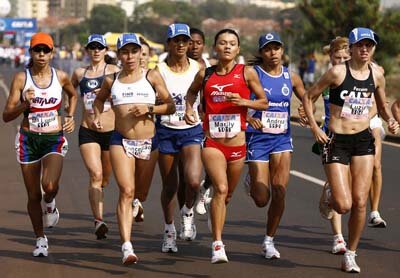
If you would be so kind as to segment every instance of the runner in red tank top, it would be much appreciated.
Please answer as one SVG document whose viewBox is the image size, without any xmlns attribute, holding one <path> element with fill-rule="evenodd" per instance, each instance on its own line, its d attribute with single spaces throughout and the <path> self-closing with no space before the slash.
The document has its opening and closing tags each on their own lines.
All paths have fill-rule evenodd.
<svg viewBox="0 0 400 278">
<path fill-rule="evenodd" d="M 240 50 L 240 44 L 239 37 L 236 32 L 230 29 L 223 29 L 215 35 L 214 48 L 218 56 L 219 61 L 216 66 L 200 70 L 196 76 L 187 94 L 185 119 L 188 124 L 195 124 L 197 120 L 192 108 L 199 91 L 203 88 L 205 114 L 203 127 L 205 135 L 205 140 L 202 152 L 202 159 L 207 173 L 210 177 L 214 188 L 214 193 L 211 203 L 211 219 L 213 238 L 211 263 L 223 263 L 228 261 L 222 241 L 222 232 L 225 220 L 226 207 L 240 178 L 241 171 L 243 167 L 246 150 L 245 145 L 245 135 L 247 108 L 258 110 L 267 109 L 268 103 L 255 70 L 251 67 L 236 64 L 235 59 Z M 249 100 L 251 90 L 256 96 L 256 101 Z"/>
</svg>

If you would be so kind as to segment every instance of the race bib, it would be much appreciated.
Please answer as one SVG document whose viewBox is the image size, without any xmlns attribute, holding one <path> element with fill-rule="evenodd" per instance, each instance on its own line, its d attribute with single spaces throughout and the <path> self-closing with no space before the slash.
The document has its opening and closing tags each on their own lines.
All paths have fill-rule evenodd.
<svg viewBox="0 0 400 278">
<path fill-rule="evenodd" d="M 209 114 L 209 128 L 210 134 L 212 138 L 231 138 L 237 135 L 241 131 L 241 127 L 240 114 Z"/>
<path fill-rule="evenodd" d="M 369 117 L 369 108 L 372 107 L 372 99 L 370 98 L 361 98 L 345 97 L 345 100 L 342 108 L 341 117 L 352 119 L 368 119 Z"/>
<path fill-rule="evenodd" d="M 286 133 L 288 128 L 288 112 L 280 112 L 262 111 L 262 115 L 261 119 L 263 127 L 262 130 L 265 133 L 279 134 Z"/>
<path fill-rule="evenodd" d="M 84 93 L 83 100 L 85 108 L 85 109 L 88 113 L 92 114 L 94 113 L 93 108 L 93 104 L 96 97 L 96 94 L 92 92 L 89 92 L 85 94 Z M 109 100 L 108 100 L 104 103 L 104 107 L 103 112 L 105 112 L 111 109 L 111 104 Z"/>
<path fill-rule="evenodd" d="M 152 146 L 152 139 L 134 140 L 126 139 L 122 139 L 123 146 L 125 151 L 126 155 L 131 158 L 133 157 L 144 160 L 149 160 L 150 158 Z"/>
<path fill-rule="evenodd" d="M 28 119 L 29 123 L 29 130 L 33 132 L 42 133 L 49 133 L 54 132 L 59 130 L 59 127 L 58 114 L 57 110 L 50 110 L 52 111 L 34 112 L 29 113 Z"/>
</svg>

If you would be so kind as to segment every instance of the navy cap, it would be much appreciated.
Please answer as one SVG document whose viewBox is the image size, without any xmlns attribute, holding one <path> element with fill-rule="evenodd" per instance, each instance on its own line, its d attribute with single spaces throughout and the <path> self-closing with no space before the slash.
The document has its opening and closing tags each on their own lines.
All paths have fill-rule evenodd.
<svg viewBox="0 0 400 278">
<path fill-rule="evenodd" d="M 259 39 L 259 49 L 261 49 L 268 44 L 272 42 L 276 42 L 282 45 L 283 45 L 283 42 L 282 42 L 280 37 L 278 33 L 274 32 L 271 32 L 264 35 L 261 35 Z"/>
<path fill-rule="evenodd" d="M 107 45 L 106 40 L 104 36 L 100 34 L 93 34 L 88 37 L 88 41 L 86 45 L 86 47 L 90 44 L 95 42 L 100 44 L 105 47 L 107 47 Z"/>
<path fill-rule="evenodd" d="M 364 39 L 368 39 L 372 41 L 376 44 L 378 44 L 379 40 L 379 38 L 377 34 L 375 32 L 368 28 L 358 27 L 359 28 L 355 28 L 350 32 L 349 37 L 349 44 L 354 44 Z"/>
<path fill-rule="evenodd" d="M 190 27 L 186 24 L 180 23 L 177 23 L 169 25 L 167 35 L 168 39 L 170 39 L 180 35 L 184 35 L 190 38 L 191 38 L 190 31 Z"/>
<path fill-rule="evenodd" d="M 141 44 L 138 36 L 134 33 L 124 33 L 118 37 L 117 44 L 117 48 L 118 50 L 122 48 L 124 46 L 128 44 L 135 44 L 141 47 Z"/>
</svg>

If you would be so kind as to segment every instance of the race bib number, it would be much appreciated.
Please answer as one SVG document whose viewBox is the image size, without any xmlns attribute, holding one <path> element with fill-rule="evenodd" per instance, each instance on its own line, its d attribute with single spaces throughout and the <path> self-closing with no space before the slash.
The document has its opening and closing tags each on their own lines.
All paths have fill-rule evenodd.
<svg viewBox="0 0 400 278">
<path fill-rule="evenodd" d="M 210 134 L 212 138 L 231 138 L 237 135 L 241 131 L 241 127 L 240 114 L 209 114 L 209 128 Z"/>
<path fill-rule="evenodd" d="M 341 117 L 352 119 L 368 119 L 369 117 L 369 108 L 372 107 L 372 99 L 370 98 L 360 98 L 346 97 L 342 108 Z"/>
<path fill-rule="evenodd" d="M 131 158 L 133 157 L 144 160 L 149 160 L 150 158 L 152 146 L 152 140 L 150 139 L 137 140 L 123 139 L 122 141 L 125 152 L 127 156 Z"/>
<path fill-rule="evenodd" d="M 59 130 L 58 112 L 55 110 L 50 110 L 52 111 L 35 112 L 29 113 L 28 119 L 29 123 L 29 127 L 30 131 L 40 133 L 49 133 L 54 132 Z"/>
<path fill-rule="evenodd" d="M 92 114 L 94 113 L 93 108 L 93 104 L 96 97 L 96 94 L 92 92 L 87 92 L 89 93 L 84 94 L 83 98 L 85 109 L 88 113 Z M 111 109 L 111 104 L 109 100 L 108 100 L 104 103 L 104 107 L 103 112 L 105 112 Z"/>
<path fill-rule="evenodd" d="M 265 133 L 279 134 L 286 133 L 288 128 L 288 113 L 286 112 L 277 112 L 263 111 L 261 120 L 263 126 L 262 131 Z"/>
</svg>

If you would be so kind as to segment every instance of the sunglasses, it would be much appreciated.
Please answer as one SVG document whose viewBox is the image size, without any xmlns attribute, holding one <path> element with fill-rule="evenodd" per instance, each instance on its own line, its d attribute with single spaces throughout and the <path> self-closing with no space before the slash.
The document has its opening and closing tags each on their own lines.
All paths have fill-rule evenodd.
<svg viewBox="0 0 400 278">
<path fill-rule="evenodd" d="M 89 45 L 86 47 L 90 50 L 97 50 L 95 49 L 101 50 L 105 49 L 105 47 L 101 45 L 93 44 Z"/>
<path fill-rule="evenodd" d="M 36 46 L 31 49 L 31 50 L 36 53 L 40 53 L 42 52 L 46 54 L 47 54 L 51 52 L 52 52 L 53 49 L 50 48 L 45 46 Z"/>
</svg>

